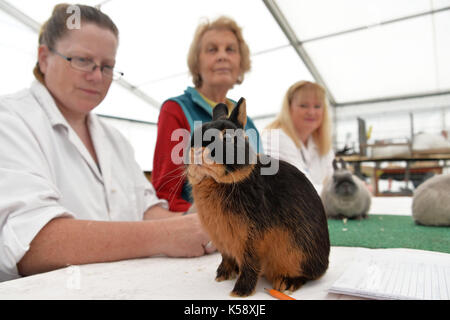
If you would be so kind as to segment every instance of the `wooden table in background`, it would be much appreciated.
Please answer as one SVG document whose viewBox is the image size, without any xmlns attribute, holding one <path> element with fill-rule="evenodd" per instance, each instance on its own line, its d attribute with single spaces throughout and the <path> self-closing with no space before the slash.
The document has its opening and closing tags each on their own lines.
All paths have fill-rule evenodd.
<svg viewBox="0 0 450 320">
<path fill-rule="evenodd" d="M 442 174 L 444 166 L 439 165 L 423 166 L 419 166 L 413 167 L 412 164 L 421 161 L 445 161 L 450 160 L 450 153 L 434 153 L 423 152 L 419 153 L 414 153 L 408 156 L 388 157 L 382 157 L 376 158 L 358 155 L 340 156 L 343 160 L 354 165 L 355 173 L 361 177 L 361 164 L 370 162 L 375 164 L 373 169 L 374 187 L 374 196 L 385 196 L 390 194 L 379 193 L 378 184 L 380 175 L 384 173 L 399 174 L 405 174 L 405 182 L 409 182 L 411 173 L 423 173 L 432 172 L 436 174 Z M 400 162 L 398 161 L 406 163 L 405 167 L 395 168 L 380 168 L 380 164 L 384 162 Z"/>
</svg>

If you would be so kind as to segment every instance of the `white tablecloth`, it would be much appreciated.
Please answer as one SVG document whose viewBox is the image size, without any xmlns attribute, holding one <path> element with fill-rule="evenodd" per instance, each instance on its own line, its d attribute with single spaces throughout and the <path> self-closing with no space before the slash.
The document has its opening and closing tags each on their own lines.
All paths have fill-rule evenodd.
<svg viewBox="0 0 450 320">
<path fill-rule="evenodd" d="M 219 253 L 196 258 L 184 259 L 176 258 L 158 257 L 70 267 L 42 274 L 0 283 L 0 300 L 5 299 L 236 299 L 229 296 L 236 280 L 225 281 L 220 283 L 215 281 L 215 272 L 221 260 Z M 343 273 L 354 257 L 359 248 L 345 247 L 331 247 L 329 270 L 321 279 L 309 282 L 291 295 L 298 299 L 357 299 L 350 296 L 332 294 L 327 291 L 330 287 Z M 373 197 L 370 214 L 388 214 L 411 215 L 411 206 L 412 198 L 408 197 L 380 198 Z M 260 278 L 255 294 L 245 299 L 274 299 L 264 291 L 265 287 L 271 287 L 265 278 Z M 381 249 L 385 250 L 403 250 L 401 249 Z M 419 255 L 422 251 L 416 250 Z"/>
<path fill-rule="evenodd" d="M 190 300 L 205 299 L 237 299 L 228 295 L 234 286 L 236 279 L 220 282 L 215 282 L 215 272 L 221 260 L 220 254 L 216 253 L 196 258 L 177 258 L 157 257 L 78 266 L 71 266 L 50 272 L 0 283 L 0 300 L 7 299 L 161 299 L 165 300 L 176 299 L 186 299 Z M 290 295 L 297 299 L 358 299 L 355 297 L 328 293 L 328 289 L 343 273 L 352 261 L 359 248 L 352 247 L 332 247 L 330 255 L 330 265 L 325 275 L 318 280 L 309 282 L 295 292 Z M 271 287 L 266 278 L 260 278 L 255 294 L 245 299 L 274 299 L 263 290 Z M 407 250 L 411 253 L 412 249 L 371 249 L 375 250 Z M 419 255 L 427 251 L 413 250 Z"/>
</svg>

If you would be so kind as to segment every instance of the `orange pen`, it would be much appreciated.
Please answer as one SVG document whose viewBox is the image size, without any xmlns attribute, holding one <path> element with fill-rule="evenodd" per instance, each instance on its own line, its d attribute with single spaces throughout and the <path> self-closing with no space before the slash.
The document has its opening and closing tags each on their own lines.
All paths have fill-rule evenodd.
<svg viewBox="0 0 450 320">
<path fill-rule="evenodd" d="M 296 299 L 285 294 L 274 289 L 270 289 L 264 288 L 265 292 L 266 291 L 272 296 L 278 299 L 283 300 L 296 300 Z"/>
</svg>

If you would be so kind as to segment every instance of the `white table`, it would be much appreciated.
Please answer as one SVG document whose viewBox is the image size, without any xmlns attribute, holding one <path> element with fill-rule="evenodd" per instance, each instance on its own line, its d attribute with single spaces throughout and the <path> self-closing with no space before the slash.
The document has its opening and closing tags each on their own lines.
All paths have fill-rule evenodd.
<svg viewBox="0 0 450 320">
<path fill-rule="evenodd" d="M 214 281 L 216 270 L 221 260 L 220 255 L 216 254 L 188 259 L 160 257 L 69 267 L 51 272 L 0 283 L 0 300 L 5 299 L 187 299 L 191 300 L 200 299 L 236 299 L 229 296 L 236 280 L 220 282 Z M 331 247 L 330 264 L 326 273 L 321 279 L 307 283 L 300 289 L 291 295 L 298 299 L 357 299 L 354 297 L 327 293 L 328 288 L 340 277 L 352 260 L 358 248 L 346 247 Z M 408 197 L 390 198 L 382 197 L 378 198 L 373 197 L 370 214 L 386 214 L 411 215 L 411 208 L 412 198 Z M 263 288 L 271 286 L 265 278 L 260 278 L 255 294 L 245 299 L 273 299 Z M 380 250 L 412 250 L 410 249 L 376 249 Z M 415 250 L 419 255 L 427 251 Z"/>
<path fill-rule="evenodd" d="M 0 300 L 9 299 L 156 299 L 164 300 L 233 299 L 229 294 L 237 280 L 224 281 L 219 283 L 214 280 L 216 269 L 221 259 L 219 253 L 196 258 L 177 258 L 157 257 L 78 266 L 72 266 L 50 272 L 0 283 Z M 318 280 L 309 282 L 295 292 L 290 295 L 297 299 L 358 299 L 355 297 L 328 293 L 328 289 L 342 274 L 350 264 L 358 249 L 353 247 L 332 247 L 330 255 L 330 265 L 325 275 Z M 266 278 L 260 278 L 255 294 L 245 299 L 274 299 L 263 290 L 271 287 Z M 404 250 L 417 252 L 418 255 L 427 253 L 427 251 L 404 249 L 372 249 L 376 250 Z"/>
<path fill-rule="evenodd" d="M 412 216 L 412 197 L 372 197 L 371 206 L 368 214 L 378 214 L 395 215 L 399 215 Z"/>
</svg>

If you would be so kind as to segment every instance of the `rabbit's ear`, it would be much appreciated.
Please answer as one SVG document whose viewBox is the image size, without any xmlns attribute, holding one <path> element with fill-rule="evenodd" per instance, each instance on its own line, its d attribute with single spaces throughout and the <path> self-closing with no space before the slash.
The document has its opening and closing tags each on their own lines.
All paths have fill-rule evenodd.
<svg viewBox="0 0 450 320">
<path fill-rule="evenodd" d="M 223 103 L 220 103 L 216 105 L 213 110 L 213 115 L 212 120 L 214 121 L 223 119 L 227 119 L 228 115 L 228 109 L 227 105 Z"/>
<path fill-rule="evenodd" d="M 229 120 L 233 122 L 239 127 L 243 129 L 245 128 L 247 120 L 246 109 L 246 102 L 244 98 L 240 98 L 240 99 L 233 110 L 229 118 Z"/>
<path fill-rule="evenodd" d="M 340 159 L 341 168 L 343 169 L 347 169 L 346 162 L 341 158 Z"/>
<path fill-rule="evenodd" d="M 332 163 L 334 171 L 337 171 L 338 169 L 336 158 L 335 160 L 334 158 Z"/>
</svg>

